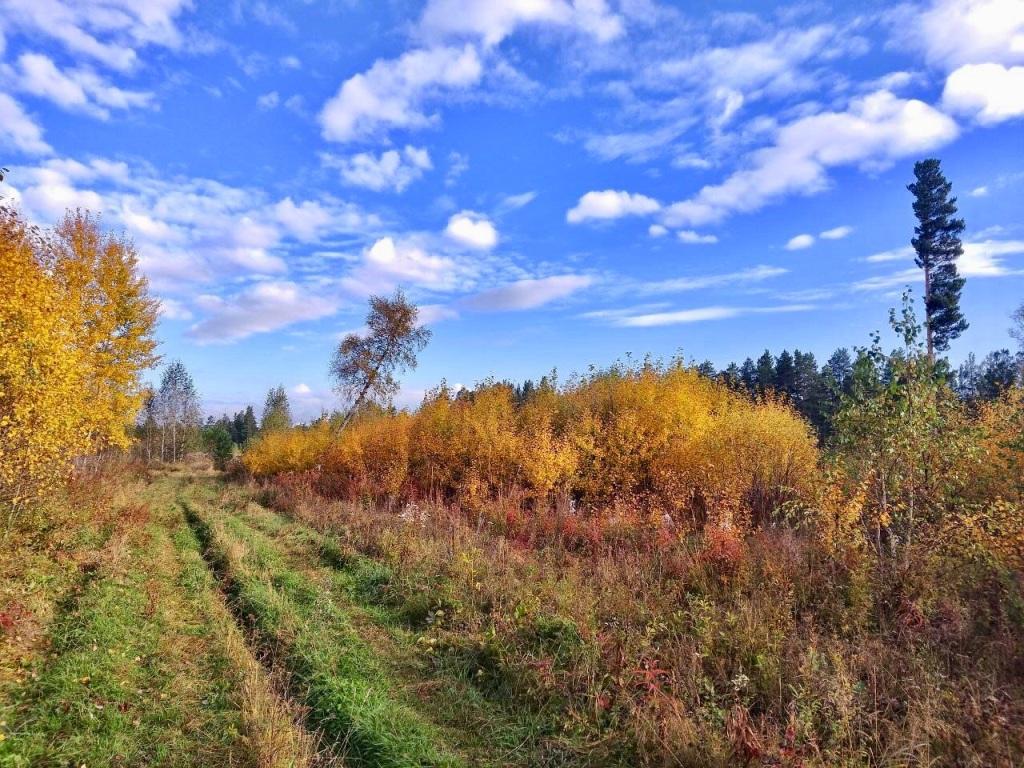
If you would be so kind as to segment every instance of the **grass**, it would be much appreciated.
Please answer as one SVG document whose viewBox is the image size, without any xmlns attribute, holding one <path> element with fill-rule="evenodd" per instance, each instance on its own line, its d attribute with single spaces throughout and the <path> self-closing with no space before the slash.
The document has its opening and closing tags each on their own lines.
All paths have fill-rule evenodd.
<svg viewBox="0 0 1024 768">
<path fill-rule="evenodd" d="M 189 518 L 208 551 L 211 560 L 233 602 L 236 612 L 250 621 L 254 631 L 293 676 L 293 684 L 301 690 L 311 719 L 329 739 L 341 745 L 348 761 L 356 765 L 395 766 L 457 766 L 463 762 L 443 745 L 443 739 L 428 721 L 394 695 L 395 686 L 345 614 L 316 583 L 288 566 L 282 556 L 255 532 L 234 519 L 212 519 L 210 512 L 190 503 Z"/>
<path fill-rule="evenodd" d="M 130 482 L 80 514 L 56 518 L 44 535 L 14 542 L 18 566 L 0 565 L 0 724 L 0 766 L 234 766 L 256 768 L 382 767 L 708 765 L 1016 765 L 1021 714 L 1012 615 L 971 636 L 950 618 L 943 626 L 908 622 L 898 602 L 894 616 L 865 597 L 872 571 L 825 572 L 818 550 L 792 532 L 766 530 L 739 540 L 681 542 L 668 552 L 589 556 L 552 548 L 533 550 L 470 526 L 441 508 L 423 511 L 423 519 L 309 497 L 279 512 L 256 501 L 274 501 L 263 489 L 225 483 L 215 476 L 164 472 L 149 483 Z"/>
<path fill-rule="evenodd" d="M 64 591 L 52 584 L 52 616 L 35 656 L 29 656 L 25 674 L 2 689 L 0 711 L 5 739 L 0 743 L 0 766 L 195 766 L 234 765 L 281 768 L 313 765 L 313 740 L 297 726 L 246 646 L 216 592 L 193 535 L 173 502 L 173 489 L 180 481 L 164 478 L 148 488 L 133 488 L 140 497 L 130 510 L 121 510 L 99 547 L 77 549 L 78 575 Z"/>
<path fill-rule="evenodd" d="M 425 701 L 431 718 L 446 729 L 451 741 L 463 752 L 474 755 L 477 762 L 531 765 L 563 765 L 577 751 L 552 713 L 533 708 L 528 701 L 511 701 L 505 694 L 495 695 L 483 668 L 452 648 L 439 643 L 424 631 L 429 623 L 440 622 L 441 617 L 428 609 L 413 612 L 407 604 L 392 600 L 390 567 L 341 545 L 337 540 L 247 500 L 245 491 L 227 491 L 230 507 L 238 509 L 230 518 L 233 524 L 257 529 L 267 544 L 284 555 L 292 568 L 300 570 L 307 581 L 324 585 L 336 605 L 341 605 L 361 637 L 372 644 L 378 657 L 397 684 L 416 700 Z"/>
</svg>

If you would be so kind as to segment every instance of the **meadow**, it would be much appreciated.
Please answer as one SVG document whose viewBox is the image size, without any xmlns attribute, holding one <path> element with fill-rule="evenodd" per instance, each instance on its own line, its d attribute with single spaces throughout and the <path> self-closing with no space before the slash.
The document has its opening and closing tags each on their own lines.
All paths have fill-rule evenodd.
<svg viewBox="0 0 1024 768">
<path fill-rule="evenodd" d="M 889 320 L 901 346 L 885 352 L 877 337 L 846 360 L 839 353 L 820 371 L 807 353 L 771 355 L 720 371 L 684 359 L 628 361 L 582 374 L 519 384 L 486 380 L 470 388 L 439 385 L 413 410 L 396 410 L 390 397 L 431 336 L 404 295 L 371 298 L 366 332 L 343 339 L 330 369 L 348 409 L 294 425 L 284 387 L 271 389 L 259 423 L 252 408 L 203 424 L 196 385 L 180 360 L 167 365 L 156 388 L 142 384 L 155 359 L 156 304 L 138 270 L 135 248 L 80 211 L 44 234 L 7 208 L 0 211 L 0 276 L 10 289 L 0 308 L 0 503 L 0 766 L 390 766 L 1015 766 L 1024 760 L 1024 398 L 1021 356 L 991 354 L 982 368 L 950 369 L 934 317 L 919 323 L 910 294 Z"/>
</svg>

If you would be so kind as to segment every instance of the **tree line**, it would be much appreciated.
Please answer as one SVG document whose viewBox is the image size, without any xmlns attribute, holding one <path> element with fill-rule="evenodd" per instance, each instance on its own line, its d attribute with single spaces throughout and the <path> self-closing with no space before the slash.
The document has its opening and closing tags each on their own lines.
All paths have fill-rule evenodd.
<svg viewBox="0 0 1024 768">
<path fill-rule="evenodd" d="M 261 418 L 258 422 L 253 406 L 249 405 L 230 416 L 224 414 L 216 420 L 211 414 L 203 421 L 200 395 L 191 375 L 180 360 L 173 360 L 162 372 L 159 385 L 146 391 L 142 408 L 136 426 L 135 454 L 148 462 L 173 463 L 183 460 L 188 453 L 198 451 L 208 452 L 218 466 L 223 466 L 237 451 L 262 433 L 289 428 L 293 425 L 290 403 L 283 385 L 271 388 L 267 393 Z"/>
</svg>

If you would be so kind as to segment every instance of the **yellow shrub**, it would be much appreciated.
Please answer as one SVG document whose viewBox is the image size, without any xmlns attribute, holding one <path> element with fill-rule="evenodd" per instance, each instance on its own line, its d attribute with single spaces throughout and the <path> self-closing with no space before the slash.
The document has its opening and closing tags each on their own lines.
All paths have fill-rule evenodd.
<svg viewBox="0 0 1024 768">
<path fill-rule="evenodd" d="M 543 508 L 557 492 L 571 492 L 588 507 L 642 500 L 644 509 L 663 508 L 723 522 L 762 521 L 783 501 L 808 495 L 816 473 L 817 451 L 810 428 L 789 406 L 774 400 L 754 402 L 680 364 L 664 369 L 648 365 L 638 369 L 618 368 L 574 382 L 562 392 L 546 384 L 518 404 L 509 385 L 489 383 L 455 396 L 445 385 L 430 393 L 415 414 L 379 414 L 360 417 L 338 435 L 318 427 L 263 436 L 246 453 L 245 464 L 257 476 L 321 466 L 334 493 L 392 499 L 405 491 L 457 500 L 468 509 L 479 509 L 490 500 L 509 495 L 532 499 Z"/>
</svg>

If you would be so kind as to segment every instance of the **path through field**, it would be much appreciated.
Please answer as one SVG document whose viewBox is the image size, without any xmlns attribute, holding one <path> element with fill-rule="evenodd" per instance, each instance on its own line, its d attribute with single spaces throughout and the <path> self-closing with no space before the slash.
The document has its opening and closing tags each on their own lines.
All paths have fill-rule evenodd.
<svg viewBox="0 0 1024 768">
<path fill-rule="evenodd" d="M 539 752 L 541 725 L 482 696 L 465 679 L 432 671 L 416 633 L 378 597 L 387 575 L 376 562 L 342 550 L 329 539 L 256 503 L 250 492 L 210 476 L 169 473 L 142 487 L 133 519 L 122 519 L 105 534 L 56 603 L 45 641 L 46 651 L 9 685 L 0 686 L 0 720 L 5 720 L 0 766 L 302 766 L 325 765 L 390 766 L 535 765 L 547 762 Z"/>
</svg>

